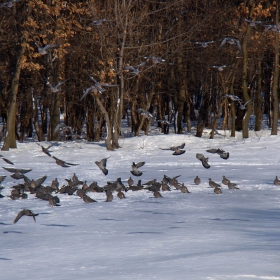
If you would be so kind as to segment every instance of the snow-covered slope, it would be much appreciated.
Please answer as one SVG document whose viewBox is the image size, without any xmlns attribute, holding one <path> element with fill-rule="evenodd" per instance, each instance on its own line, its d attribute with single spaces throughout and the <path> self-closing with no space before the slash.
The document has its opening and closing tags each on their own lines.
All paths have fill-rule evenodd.
<svg viewBox="0 0 280 280">
<path fill-rule="evenodd" d="M 162 193 L 163 198 L 155 198 L 152 192 L 145 190 L 125 193 L 126 199 L 119 200 L 115 192 L 113 202 L 105 202 L 106 197 L 105 193 L 89 193 L 98 203 L 85 203 L 76 195 L 57 194 L 60 200 L 61 207 L 50 207 L 47 201 L 43 201 L 28 193 L 28 199 L 12 200 L 8 197 L 12 186 L 24 181 L 11 178 L 10 173 L 3 169 L 0 175 L 8 175 L 2 183 L 4 198 L 0 199 L 0 257 L 1 279 L 68 279 L 209 279 L 213 280 L 244 279 L 280 279 L 280 187 L 273 184 L 276 175 L 280 176 L 280 136 L 270 136 L 268 132 L 263 132 L 245 140 L 219 136 L 215 139 L 197 138 L 192 135 L 163 135 L 126 138 L 120 140 L 122 148 L 115 151 L 106 151 L 104 143 L 68 142 L 60 142 L 51 149 L 54 156 L 65 161 L 80 164 L 66 168 L 56 165 L 55 160 L 44 154 L 36 143 L 18 143 L 18 149 L 0 153 L 13 162 L 15 168 L 33 168 L 27 175 L 31 179 L 37 179 L 44 175 L 48 176 L 44 184 L 49 186 L 53 179 L 57 178 L 61 186 L 75 173 L 79 178 L 89 184 L 95 181 L 101 186 L 120 177 L 127 186 L 127 180 L 131 175 L 136 185 L 138 178 L 144 183 L 152 179 L 162 180 L 164 175 L 171 177 L 179 175 L 178 181 L 185 184 L 189 190 L 189 194 L 173 189 Z M 222 194 L 216 195 L 208 183 L 209 178 L 220 184 L 223 175 L 239 185 L 240 190 L 230 190 L 222 184 Z M 14 225 L 13 221 L 19 211 L 24 208 L 30 209 L 39 214 L 35 224 L 31 217 L 24 216 Z M 132 162 L 147 162 L 140 169 L 143 173 L 142 177 L 135 177 L 130 173 Z M 185 143 L 185 154 L 178 156 L 173 156 L 171 151 L 161 149 Z M 229 160 L 222 160 L 218 154 L 210 154 L 205 151 L 211 148 L 220 148 L 230 153 Z M 109 172 L 106 177 L 94 163 L 108 156 L 107 166 Z M 210 168 L 206 170 L 196 156 L 197 152 L 209 157 Z M 201 179 L 201 184 L 197 186 L 193 181 L 197 174 Z M 1 166 L 12 167 L 3 161 Z"/>
</svg>

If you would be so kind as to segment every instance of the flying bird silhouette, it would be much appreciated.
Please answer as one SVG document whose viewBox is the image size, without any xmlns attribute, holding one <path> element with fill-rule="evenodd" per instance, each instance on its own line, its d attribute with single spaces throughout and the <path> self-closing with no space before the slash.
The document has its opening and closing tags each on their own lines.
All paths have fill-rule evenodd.
<svg viewBox="0 0 280 280">
<path fill-rule="evenodd" d="M 95 163 L 100 169 L 104 174 L 105 175 L 109 174 L 108 173 L 108 169 L 106 167 L 107 161 L 109 158 L 110 157 L 106 158 L 105 158 L 100 161 L 95 161 Z"/>
<path fill-rule="evenodd" d="M 137 163 L 133 162 L 131 166 L 132 167 L 132 171 L 129 171 L 135 176 L 140 176 L 144 173 L 142 172 L 137 169 L 141 167 L 146 163 L 144 162 L 139 162 Z"/>
<path fill-rule="evenodd" d="M 219 154 L 221 158 L 227 160 L 229 157 L 229 152 L 225 152 L 224 150 L 217 148 L 219 149 L 213 149 L 205 150 L 210 153 L 215 153 Z"/>
<path fill-rule="evenodd" d="M 24 209 L 20 211 L 14 220 L 13 224 L 14 223 L 15 223 L 23 216 L 29 216 L 33 217 L 34 221 L 36 222 L 35 216 L 36 216 L 40 215 L 38 214 L 33 213 L 33 211 L 28 209 Z"/>
<path fill-rule="evenodd" d="M 54 158 L 57 165 L 59 165 L 63 167 L 67 167 L 80 165 L 78 164 L 69 163 L 57 158 L 58 157 L 52 156 L 52 158 Z"/>
<path fill-rule="evenodd" d="M 159 148 L 162 150 L 169 150 L 174 151 L 172 155 L 180 155 L 185 153 L 185 150 L 181 150 L 185 147 L 185 143 L 184 143 L 179 146 L 174 146 L 167 148 Z"/>
<path fill-rule="evenodd" d="M 242 52 L 242 50 L 240 42 L 237 38 L 233 37 L 224 37 L 226 38 L 222 39 L 222 41 L 219 47 L 219 49 L 222 48 L 227 42 L 230 45 L 236 45 L 238 49 L 240 52 L 241 54 Z"/>
<path fill-rule="evenodd" d="M 204 158 L 206 157 L 202 154 L 198 153 L 196 154 L 196 158 L 200 160 L 201 161 L 204 168 L 209 169 L 210 167 L 210 165 L 208 163 L 208 158 Z"/>
</svg>

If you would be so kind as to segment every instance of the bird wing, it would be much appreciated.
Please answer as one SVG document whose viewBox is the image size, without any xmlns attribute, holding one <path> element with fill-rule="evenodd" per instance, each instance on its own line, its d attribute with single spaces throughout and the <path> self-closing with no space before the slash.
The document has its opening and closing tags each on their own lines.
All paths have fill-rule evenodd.
<svg viewBox="0 0 280 280">
<path fill-rule="evenodd" d="M 217 153 L 217 149 L 208 149 L 210 150 L 206 150 L 206 152 L 213 153 Z"/>
<path fill-rule="evenodd" d="M 183 149 L 185 147 L 185 143 L 184 143 L 179 146 L 176 147 L 179 149 Z"/>
<path fill-rule="evenodd" d="M 219 47 L 219 48 L 223 47 L 226 43 L 228 39 L 226 36 L 222 41 Z"/>
<path fill-rule="evenodd" d="M 138 168 L 142 167 L 145 163 L 146 162 L 138 162 L 136 165 L 137 169 Z"/>
<path fill-rule="evenodd" d="M 25 210 L 21 210 L 23 211 L 20 211 L 14 220 L 13 223 L 16 223 L 21 217 L 25 215 Z"/>
<path fill-rule="evenodd" d="M 107 87 L 116 87 L 120 85 L 114 84 L 102 83 L 99 85 Z"/>
<path fill-rule="evenodd" d="M 80 99 L 80 101 L 84 99 L 90 92 L 95 91 L 93 90 L 97 88 L 93 85 L 93 86 L 90 87 L 83 91 L 83 95 Z"/>
<path fill-rule="evenodd" d="M 210 167 L 210 165 L 208 163 L 208 159 L 204 158 L 203 157 L 202 163 L 203 167 L 207 169 L 211 168 Z"/>
<path fill-rule="evenodd" d="M 202 160 L 204 157 L 204 155 L 199 153 L 197 153 L 196 156 L 197 159 Z"/>
<path fill-rule="evenodd" d="M 46 175 L 36 180 L 35 183 L 36 187 L 38 187 L 46 180 L 47 176 Z"/>
<path fill-rule="evenodd" d="M 50 158 L 51 156 L 51 155 L 47 148 L 46 148 L 42 146 L 41 147 L 43 152 L 49 156 Z M 55 134 L 58 130 L 57 128 L 57 126 L 54 131 Z"/>
<path fill-rule="evenodd" d="M 104 174 L 105 175 L 109 174 L 108 173 L 108 171 L 105 167 L 104 164 L 100 161 L 101 162 L 96 161 L 95 163 L 100 169 Z"/>
<path fill-rule="evenodd" d="M 3 157 L 2 160 L 3 160 L 9 164 L 14 165 L 14 163 L 7 159 Z"/>
<path fill-rule="evenodd" d="M 53 48 L 56 48 L 60 45 L 56 44 L 48 44 L 45 46 L 44 47 L 45 50 Z"/>
<path fill-rule="evenodd" d="M 242 52 L 242 50 L 240 42 L 238 39 L 235 39 L 235 42 L 239 51 L 240 51 L 241 54 Z"/>
<path fill-rule="evenodd" d="M 64 163 L 68 165 L 75 166 L 79 165 L 80 164 L 76 164 L 65 162 Z"/>
<path fill-rule="evenodd" d="M 97 83 L 97 82 L 92 76 L 88 74 L 89 78 L 95 83 Z"/>
<path fill-rule="evenodd" d="M 59 123 L 55 128 L 53 132 L 54 134 L 58 133 L 61 125 Z M 43 152 L 45 148 L 43 146 L 42 148 Z"/>
<path fill-rule="evenodd" d="M 105 167 L 106 167 L 107 161 L 108 158 L 105 158 L 101 160 L 100 163 Z"/>
<path fill-rule="evenodd" d="M 176 147 L 175 146 L 174 153 L 173 151 L 172 155 L 180 155 L 185 153 L 185 150 L 181 150 Z"/>
<path fill-rule="evenodd" d="M 57 89 L 59 87 L 67 81 L 70 79 L 67 79 L 63 81 L 58 83 L 56 86 Z"/>
<path fill-rule="evenodd" d="M 33 214 L 35 215 L 32 215 L 34 221 L 36 222 L 35 216 L 38 216 L 38 214 Z"/>
<path fill-rule="evenodd" d="M 221 153 L 220 156 L 221 158 L 226 160 L 227 159 L 229 158 L 229 152 L 223 152 L 225 153 Z"/>
<path fill-rule="evenodd" d="M 8 171 L 9 172 L 14 173 L 18 172 L 22 173 L 26 173 L 32 171 L 32 169 L 19 169 L 13 168 L 1 167 L 4 169 Z"/>
</svg>

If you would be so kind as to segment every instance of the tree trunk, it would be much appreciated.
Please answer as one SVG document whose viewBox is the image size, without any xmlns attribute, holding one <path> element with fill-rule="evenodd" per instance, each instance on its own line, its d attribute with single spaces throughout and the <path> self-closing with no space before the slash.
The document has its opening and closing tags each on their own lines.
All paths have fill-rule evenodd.
<svg viewBox="0 0 280 280">
<path fill-rule="evenodd" d="M 4 151 L 8 151 L 10 147 L 11 148 L 17 148 L 15 135 L 16 137 L 16 121 L 17 101 L 17 97 L 19 81 L 20 76 L 21 72 L 21 69 L 24 57 L 24 53 L 26 48 L 26 44 L 24 40 L 21 46 L 21 49 L 19 53 L 16 65 L 14 74 L 11 85 L 11 98 L 12 98 L 8 112 L 7 126 L 7 130 L 6 135 L 2 149 Z"/>
<path fill-rule="evenodd" d="M 248 93 L 247 79 L 248 73 L 248 53 L 247 46 L 248 40 L 250 36 L 251 31 L 251 27 L 248 24 L 245 36 L 242 44 L 243 58 L 243 63 L 242 80 L 242 84 L 243 98 L 245 103 L 250 100 L 250 97 Z M 250 117 L 252 113 L 252 102 L 247 103 L 247 109 L 242 121 L 242 132 L 243 138 L 249 138 L 249 123 Z M 252 4 L 252 0 L 250 0 L 249 3 L 249 9 L 250 11 L 249 16 L 251 19 L 253 10 Z"/>
<path fill-rule="evenodd" d="M 107 150 L 113 150 L 112 137 L 112 130 L 111 123 L 108 112 L 106 110 L 101 101 L 98 93 L 94 95 L 98 105 L 101 111 L 104 115 L 106 123 L 107 134 L 106 136 L 105 143 Z"/>
<path fill-rule="evenodd" d="M 279 110 L 278 94 L 279 66 L 279 36 L 278 32 L 275 32 L 275 51 L 274 68 L 273 72 L 272 91 L 272 104 L 273 108 L 272 125 L 271 135 L 277 135 L 278 122 Z M 275 24 L 279 24 L 279 3 L 280 2 L 276 1 L 276 20 Z"/>
<path fill-rule="evenodd" d="M 262 91 L 261 85 L 262 81 L 261 66 L 261 58 L 259 58 L 257 64 L 257 86 L 255 104 L 255 117 L 256 115 L 255 122 L 255 131 L 259 131 L 261 130 L 262 112 L 262 107 L 261 109 L 262 101 L 261 91 Z"/>
</svg>

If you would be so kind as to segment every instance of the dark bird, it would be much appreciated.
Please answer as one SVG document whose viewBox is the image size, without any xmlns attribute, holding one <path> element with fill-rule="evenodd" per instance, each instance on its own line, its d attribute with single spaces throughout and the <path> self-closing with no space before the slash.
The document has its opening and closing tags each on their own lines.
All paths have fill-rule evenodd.
<svg viewBox="0 0 280 280">
<path fill-rule="evenodd" d="M 224 175 L 222 181 L 222 182 L 224 185 L 228 185 L 230 181 L 230 180 L 225 177 Z"/>
<path fill-rule="evenodd" d="M 222 192 L 221 188 L 217 187 L 216 188 L 215 186 L 214 191 L 216 194 L 221 194 Z"/>
<path fill-rule="evenodd" d="M 134 182 L 134 180 L 130 177 L 127 182 L 129 186 L 132 186 Z M 1 182 L 0 181 L 0 183 L 1 183 Z"/>
<path fill-rule="evenodd" d="M 82 181 L 80 181 L 75 173 L 73 173 L 72 180 L 72 181 L 75 186 L 79 185 L 83 185 L 85 183 Z"/>
<path fill-rule="evenodd" d="M 185 150 L 181 150 L 185 147 L 185 143 L 181 144 L 183 145 L 178 146 L 174 146 L 164 149 L 160 149 L 163 150 L 171 150 L 175 152 L 171 155 L 180 155 L 185 153 Z"/>
<path fill-rule="evenodd" d="M 107 198 L 105 202 L 111 202 L 113 200 L 113 196 L 112 192 L 108 189 L 105 190 Z"/>
<path fill-rule="evenodd" d="M 153 191 L 153 194 L 155 198 L 163 198 L 163 197 L 159 191 L 158 190 L 154 190 L 156 191 Z"/>
<path fill-rule="evenodd" d="M 219 149 L 213 149 L 205 150 L 210 153 L 215 153 L 219 154 L 221 158 L 226 160 L 227 159 L 229 158 L 229 152 L 225 152 L 224 150 L 217 148 Z"/>
<path fill-rule="evenodd" d="M 209 183 L 210 187 L 214 188 L 219 187 L 221 187 L 221 185 L 216 183 L 217 182 L 214 182 L 210 177 L 209 179 Z"/>
<path fill-rule="evenodd" d="M 136 186 L 131 185 L 133 186 L 129 186 L 128 190 L 137 191 L 142 190 L 143 189 L 143 185 L 141 184 L 141 180 L 138 180 L 138 182 Z"/>
<path fill-rule="evenodd" d="M 51 157 L 51 155 L 49 149 L 53 146 L 57 144 L 57 142 L 53 143 L 47 147 L 46 148 L 41 145 L 40 144 L 36 142 L 36 144 L 40 146 L 43 152 L 50 157 Z"/>
<path fill-rule="evenodd" d="M 121 199 L 122 199 L 126 198 L 123 192 L 121 191 L 120 190 L 117 194 L 117 196 Z"/>
<path fill-rule="evenodd" d="M 1 167 L 4 169 L 8 171 L 8 172 L 15 173 L 11 175 L 11 177 L 18 180 L 18 179 L 22 179 L 23 178 L 23 174 L 24 174 L 31 171 L 33 169 L 19 169 L 13 168 Z"/>
<path fill-rule="evenodd" d="M 90 203 L 97 202 L 97 201 L 89 197 L 88 195 L 84 194 L 82 197 L 83 201 L 86 203 Z"/>
<path fill-rule="evenodd" d="M 219 48 L 223 47 L 227 42 L 230 45 L 236 45 L 238 49 L 240 52 L 241 54 L 242 52 L 242 50 L 240 42 L 237 38 L 233 37 L 225 37 L 222 41 L 219 47 Z"/>
<path fill-rule="evenodd" d="M 276 178 L 274 180 L 274 185 L 279 186 L 280 185 L 280 181 L 276 175 Z"/>
<path fill-rule="evenodd" d="M 3 160 L 7 163 L 13 165 L 15 164 L 9 160 L 5 158 L 1 155 L 0 156 L 2 159 Z"/>
<path fill-rule="evenodd" d="M 6 176 L 5 175 L 1 175 L 3 176 L 0 176 L 0 184 L 5 180 Z"/>
<path fill-rule="evenodd" d="M 32 213 L 34 212 L 28 209 L 24 209 L 20 211 L 14 220 L 13 224 L 14 223 L 15 223 L 23 216 L 32 216 L 35 222 L 36 222 L 35 216 L 38 216 L 39 214 Z"/>
<path fill-rule="evenodd" d="M 95 163 L 100 169 L 104 174 L 105 175 L 109 174 L 108 173 L 108 169 L 106 168 L 107 160 L 108 159 L 110 158 L 108 157 L 109 158 L 105 158 L 100 161 L 101 162 L 95 161 Z"/>
<path fill-rule="evenodd" d="M 139 162 L 137 163 L 133 162 L 131 166 L 133 170 L 129 172 L 131 172 L 134 176 L 140 176 L 144 173 L 142 172 L 137 169 L 141 167 L 146 163 L 144 162 Z"/>
<path fill-rule="evenodd" d="M 210 165 L 208 163 L 208 158 L 204 158 L 206 157 L 202 154 L 198 153 L 196 154 L 196 158 L 200 160 L 201 161 L 204 168 L 209 169 L 210 167 Z"/>
<path fill-rule="evenodd" d="M 162 182 L 161 185 L 161 190 L 164 191 L 171 191 L 171 189 L 166 183 Z"/>
<path fill-rule="evenodd" d="M 27 173 L 33 170 L 31 169 L 23 169 L 13 168 L 1 167 L 4 169 L 8 171 L 9 172 L 14 173 L 19 172 L 23 174 Z"/>
<path fill-rule="evenodd" d="M 59 187 L 59 183 L 57 179 L 58 178 L 56 178 L 52 181 L 51 186 L 54 190 L 58 191 Z"/>
<path fill-rule="evenodd" d="M 198 185 L 201 183 L 201 180 L 197 175 L 194 180 L 194 182 L 197 186 Z"/>
<path fill-rule="evenodd" d="M 188 189 L 184 184 L 185 183 L 182 184 L 180 189 L 182 193 L 190 193 Z"/>
<path fill-rule="evenodd" d="M 238 188 L 236 183 L 233 183 L 229 181 L 228 186 L 229 189 L 240 189 Z"/>
<path fill-rule="evenodd" d="M 49 205 L 52 206 L 60 206 L 62 205 L 58 204 L 59 202 L 59 198 L 57 202 L 57 199 L 59 197 L 55 196 L 50 196 L 49 199 Z"/>
<path fill-rule="evenodd" d="M 54 158 L 56 162 L 56 164 L 61 166 L 64 167 L 76 166 L 80 164 L 77 164 L 69 163 L 57 158 L 58 157 L 52 156 L 52 158 Z"/>
</svg>

